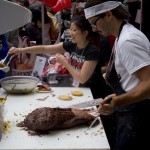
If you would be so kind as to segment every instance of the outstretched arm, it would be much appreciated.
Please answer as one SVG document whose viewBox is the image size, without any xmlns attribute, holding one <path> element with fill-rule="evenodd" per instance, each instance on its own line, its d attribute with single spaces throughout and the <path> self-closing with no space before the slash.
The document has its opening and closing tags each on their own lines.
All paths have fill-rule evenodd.
<svg viewBox="0 0 150 150">
<path fill-rule="evenodd" d="M 14 47 L 10 48 L 9 52 L 7 53 L 13 56 L 17 55 L 21 53 L 26 53 L 41 54 L 46 54 L 50 53 L 51 54 L 60 53 L 64 53 L 65 51 L 65 49 L 63 47 L 63 43 L 58 43 L 60 44 L 50 45 L 41 45 L 28 47 L 22 48 L 16 48 Z"/>
</svg>

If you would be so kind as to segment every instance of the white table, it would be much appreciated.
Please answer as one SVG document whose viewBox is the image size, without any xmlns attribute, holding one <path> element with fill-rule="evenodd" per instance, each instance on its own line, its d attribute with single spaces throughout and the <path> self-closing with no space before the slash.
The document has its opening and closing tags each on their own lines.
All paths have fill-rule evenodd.
<svg viewBox="0 0 150 150">
<path fill-rule="evenodd" d="M 10 121 L 10 127 L 7 132 L 3 134 L 2 139 L 0 143 L 0 149 L 4 150 L 7 149 L 34 149 L 45 150 L 43 149 L 56 150 L 111 150 L 107 140 L 103 126 L 101 123 L 87 131 L 88 126 L 81 126 L 65 130 L 54 131 L 50 132 L 50 134 L 42 136 L 32 136 L 28 135 L 27 131 L 23 130 L 15 125 L 24 119 L 24 116 L 36 108 L 41 107 L 64 107 L 81 102 L 87 101 L 93 99 L 91 92 L 89 88 L 81 88 L 61 87 L 53 87 L 53 93 L 39 93 L 35 92 L 25 95 L 9 95 L 5 104 L 5 114 L 4 121 Z M 78 90 L 83 91 L 84 95 L 80 97 L 73 96 L 73 100 L 69 101 L 62 101 L 58 99 L 58 96 L 62 94 L 70 94 L 74 90 Z M 7 94 L 0 88 L 0 93 L 3 95 Z M 45 98 L 44 101 L 37 100 L 41 98 Z"/>
</svg>

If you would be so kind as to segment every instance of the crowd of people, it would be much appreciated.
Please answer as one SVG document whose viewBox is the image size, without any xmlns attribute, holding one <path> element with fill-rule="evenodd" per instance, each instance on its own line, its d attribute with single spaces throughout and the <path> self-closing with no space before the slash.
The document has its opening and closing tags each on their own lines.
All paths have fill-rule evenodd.
<svg viewBox="0 0 150 150">
<path fill-rule="evenodd" d="M 25 8 L 30 10 L 32 13 L 32 18 L 31 23 L 29 23 L 21 27 L 3 34 L 4 38 L 6 38 L 6 44 L 8 44 L 8 48 L 6 52 L 5 50 L 5 54 L 7 54 L 7 52 L 12 46 L 17 47 L 24 47 L 33 45 L 48 44 L 54 44 L 56 41 L 59 35 L 59 23 L 60 21 L 56 18 L 54 14 L 50 13 L 50 11 L 44 4 L 44 16 L 42 10 L 41 6 L 42 8 L 43 4 L 37 1 L 31 4 L 28 0 L 7 0 L 10 2 L 20 5 Z M 12 72 L 12 73 L 9 72 L 6 74 L 2 72 L 0 75 L 0 78 L 2 78 L 6 76 L 7 75 L 14 74 L 14 70 L 15 70 L 19 67 L 16 67 L 16 64 L 20 63 L 19 66 L 21 73 L 23 69 L 24 70 L 28 70 L 28 68 L 33 68 L 33 66 L 29 66 L 28 64 L 23 64 L 23 57 L 19 57 L 15 59 L 12 59 L 12 63 L 10 64 L 13 71 Z M 44 30 L 42 30 L 43 26 L 42 21 L 42 14 L 44 17 Z M 3 55 L 0 56 L 0 60 L 4 59 L 5 56 L 3 52 Z M 0 51 L 2 52 L 2 51 L 4 48 Z"/>
<path fill-rule="evenodd" d="M 69 72 L 72 79 L 70 86 L 81 87 L 88 87 L 90 88 L 94 98 L 103 98 L 103 99 L 98 108 L 111 149 L 112 150 L 118 150 L 147 149 L 149 146 L 148 136 L 150 132 L 149 126 L 150 124 L 148 120 L 149 116 L 150 90 L 150 79 L 149 75 L 150 71 L 150 42 L 144 33 L 142 33 L 131 18 L 132 14 L 119 1 L 97 0 L 88 0 L 83 7 L 76 8 L 71 15 L 70 11 L 63 15 L 65 21 L 60 31 L 60 29 L 56 19 L 50 17 L 50 9 L 48 13 L 45 6 L 44 16 L 46 32 L 44 37 L 46 38 L 45 44 L 42 44 L 42 36 L 41 31 L 42 27 L 41 14 L 41 8 L 37 5 L 31 8 L 27 3 L 23 3 L 30 9 L 33 15 L 32 22 L 17 30 L 24 36 L 29 36 L 32 41 L 36 41 L 37 45 L 21 48 L 17 46 L 16 42 L 12 42 L 8 39 L 5 52 L 1 51 L 0 55 L 2 59 L 7 53 L 13 57 L 21 53 L 42 54 L 55 54 L 57 62 L 64 65 Z M 59 36 L 67 27 L 70 35 L 68 40 L 61 39 Z M 56 31 L 56 35 L 53 40 L 55 42 L 51 42 L 52 35 L 50 35 Z M 63 56 L 66 51 L 69 55 L 69 61 Z M 0 36 L 0 40 L 6 37 Z M 106 102 L 111 99 L 109 103 Z"/>
</svg>

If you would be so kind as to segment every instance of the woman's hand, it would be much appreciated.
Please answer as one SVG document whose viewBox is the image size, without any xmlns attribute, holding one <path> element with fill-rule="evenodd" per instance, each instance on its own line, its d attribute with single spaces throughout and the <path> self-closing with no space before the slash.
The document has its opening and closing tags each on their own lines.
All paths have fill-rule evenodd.
<svg viewBox="0 0 150 150">
<path fill-rule="evenodd" d="M 116 97 L 116 94 L 112 94 L 110 95 L 109 95 L 102 100 L 104 101 L 101 101 L 98 109 L 98 112 L 103 115 L 109 115 L 113 113 L 115 108 L 114 107 L 112 101 L 113 101 L 113 97 Z"/>
<path fill-rule="evenodd" d="M 8 52 L 8 54 L 12 56 L 13 57 L 21 53 L 21 48 L 11 47 Z"/>
<path fill-rule="evenodd" d="M 58 63 L 65 65 L 65 62 L 68 62 L 66 58 L 65 59 L 64 55 L 60 54 L 57 53 L 56 55 L 56 59 Z"/>
</svg>

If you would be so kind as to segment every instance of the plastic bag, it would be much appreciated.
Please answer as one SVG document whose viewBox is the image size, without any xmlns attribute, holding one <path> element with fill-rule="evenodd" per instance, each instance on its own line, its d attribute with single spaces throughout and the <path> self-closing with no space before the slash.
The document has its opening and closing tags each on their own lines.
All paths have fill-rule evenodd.
<svg viewBox="0 0 150 150">
<path fill-rule="evenodd" d="M 59 73 L 57 74 L 60 76 L 69 74 L 68 70 L 66 69 L 64 65 L 57 63 L 53 64 L 51 64 L 47 66 L 44 70 L 42 74 L 42 77 L 46 77 L 47 72 L 49 74 Z"/>
<path fill-rule="evenodd" d="M 55 56 L 51 56 L 49 59 L 49 65 L 46 67 L 45 68 L 42 74 L 42 77 L 46 77 L 48 73 L 49 74 L 53 74 L 56 73 L 60 76 L 67 75 L 69 74 L 69 72 L 64 65 L 61 64 L 56 62 L 56 60 Z M 69 58 L 68 54 L 64 54 L 64 55 L 68 61 L 69 63 Z"/>
</svg>

